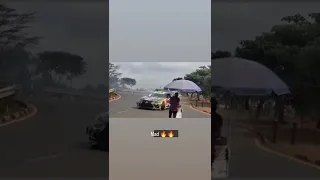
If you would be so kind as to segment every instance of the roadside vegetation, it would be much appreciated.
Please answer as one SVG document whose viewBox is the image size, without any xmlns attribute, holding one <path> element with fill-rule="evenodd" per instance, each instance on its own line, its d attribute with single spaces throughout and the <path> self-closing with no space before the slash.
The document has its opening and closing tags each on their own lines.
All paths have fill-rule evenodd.
<svg viewBox="0 0 320 180">
<path fill-rule="evenodd" d="M 29 95 L 42 89 L 48 87 L 58 87 L 71 88 L 73 79 L 81 76 L 86 73 L 86 61 L 79 55 L 61 51 L 46 50 L 41 52 L 37 52 L 33 49 L 38 46 L 41 46 L 41 41 L 46 37 L 40 37 L 35 34 L 30 33 L 37 18 L 37 13 L 35 12 L 22 13 L 5 5 L 0 3 L 0 88 L 2 89 L 14 84 L 18 87 L 15 94 L 8 96 L 2 93 L 0 100 L 0 115 L 1 121 L 8 121 L 6 119 L 16 119 L 18 116 L 15 111 L 20 111 L 22 115 L 24 111 L 28 111 L 25 103 L 16 100 L 16 95 Z M 4 119 L 3 119 L 3 117 L 9 117 Z"/>
<path fill-rule="evenodd" d="M 238 120 L 237 123 L 250 127 L 267 137 L 271 142 L 268 147 L 286 154 L 304 159 L 313 163 L 320 164 L 320 157 L 318 152 L 320 151 L 320 116 L 319 112 L 320 108 L 320 75 L 319 71 L 320 61 L 320 13 L 311 13 L 306 16 L 299 14 L 295 14 L 281 18 L 282 23 L 275 25 L 268 31 L 256 36 L 251 40 L 242 40 L 234 53 L 222 50 L 217 51 L 212 53 L 212 60 L 233 56 L 258 62 L 266 66 L 281 78 L 291 89 L 291 94 L 282 100 L 275 97 L 270 97 L 263 99 L 256 99 L 252 97 L 256 102 L 251 104 L 248 108 L 248 98 L 239 98 L 233 108 L 238 110 L 235 114 L 234 118 Z M 244 115 L 243 112 L 247 112 L 249 108 L 256 109 L 259 107 L 264 107 L 259 116 L 253 115 L 251 120 L 248 115 Z M 278 120 L 279 124 L 275 129 L 274 120 Z M 297 129 L 294 130 L 293 123 L 297 123 Z M 270 105 L 270 99 L 275 102 Z"/>
<path fill-rule="evenodd" d="M 36 88 L 41 88 L 46 86 L 63 87 L 72 87 L 72 80 L 86 73 L 86 61 L 79 55 L 73 54 L 68 52 L 47 50 L 42 52 L 36 52 L 29 50 L 34 47 L 41 45 L 41 40 L 46 37 L 40 37 L 36 35 L 28 33 L 33 27 L 33 23 L 37 20 L 37 16 L 36 12 L 22 13 L 3 4 L 0 4 L 0 81 L 3 84 L 19 84 L 25 92 L 33 90 Z"/>
</svg>

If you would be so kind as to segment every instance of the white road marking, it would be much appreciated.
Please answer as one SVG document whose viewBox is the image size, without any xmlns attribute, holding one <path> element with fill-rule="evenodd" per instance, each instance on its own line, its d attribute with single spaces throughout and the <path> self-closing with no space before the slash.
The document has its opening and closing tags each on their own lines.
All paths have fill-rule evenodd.
<svg viewBox="0 0 320 180">
<path fill-rule="evenodd" d="M 61 156 L 61 154 L 55 154 L 53 155 L 46 156 L 30 159 L 25 162 L 26 163 L 30 163 L 38 161 L 47 160 L 56 158 Z"/>
<path fill-rule="evenodd" d="M 121 113 L 127 112 L 129 110 L 123 110 L 125 111 L 120 111 L 116 112 L 120 114 Z"/>
</svg>

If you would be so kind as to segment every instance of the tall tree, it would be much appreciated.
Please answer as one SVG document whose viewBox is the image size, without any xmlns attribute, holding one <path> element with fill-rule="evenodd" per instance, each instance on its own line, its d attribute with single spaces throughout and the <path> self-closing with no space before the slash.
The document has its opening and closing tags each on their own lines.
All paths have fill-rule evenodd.
<svg viewBox="0 0 320 180">
<path fill-rule="evenodd" d="M 305 115 L 305 109 L 316 108 L 320 108 L 316 106 L 320 99 L 320 95 L 316 90 L 320 83 L 320 74 L 317 67 L 319 64 L 318 60 L 320 57 L 320 25 L 319 23 L 320 17 L 319 13 L 310 13 L 308 19 L 300 14 L 296 14 L 291 16 L 287 16 L 280 19 L 286 24 L 277 25 L 273 26 L 270 32 L 264 33 L 253 40 L 247 40 L 241 41 L 240 46 L 236 49 L 235 56 L 257 61 L 266 66 L 277 74 L 291 87 L 294 97 L 299 97 L 299 100 L 293 100 L 294 103 L 304 104 L 303 106 L 303 110 L 296 109 L 296 112 L 303 112 Z M 302 105 L 294 104 L 295 108 L 302 108 Z M 284 113 L 280 112 L 279 116 Z M 310 108 L 306 108 L 307 105 Z"/>
<path fill-rule="evenodd" d="M 73 78 L 77 77 L 84 74 L 86 71 L 86 63 L 82 57 L 77 55 L 66 52 L 54 51 L 44 51 L 46 52 L 39 53 L 38 56 L 39 57 L 38 72 L 39 73 L 43 75 L 48 75 L 52 77 L 52 76 L 57 75 L 58 77 L 58 83 L 60 83 L 61 78 L 64 77 L 70 81 L 70 85 L 72 82 Z"/>
<path fill-rule="evenodd" d="M 205 96 L 209 96 L 211 93 L 211 69 L 209 66 L 205 66 L 205 68 L 201 67 L 197 69 L 193 72 L 185 75 L 184 79 L 189 80 L 193 82 L 199 86 L 202 90 L 203 95 Z"/>
<path fill-rule="evenodd" d="M 14 9 L 10 8 L 3 4 L 0 4 L 0 53 L 7 48 L 17 47 L 17 46 L 21 47 L 25 47 L 25 46 L 38 43 L 40 37 L 34 36 L 32 36 L 27 33 L 27 30 L 30 26 L 31 28 L 30 23 L 34 22 L 35 18 L 35 13 L 34 12 L 30 13 L 19 13 Z"/>
<path fill-rule="evenodd" d="M 117 87 L 119 84 L 120 83 L 120 79 L 121 73 L 119 73 L 119 66 L 112 63 L 109 63 L 109 86 L 112 87 Z"/>
<path fill-rule="evenodd" d="M 123 87 L 127 85 L 131 87 L 136 85 L 136 80 L 132 78 L 124 77 L 122 78 L 121 79 L 120 83 Z"/>
<path fill-rule="evenodd" d="M 25 49 L 23 48 L 30 45 L 34 45 L 38 43 L 40 39 L 40 37 L 30 35 L 27 31 L 31 26 L 31 24 L 35 19 L 35 12 L 29 13 L 19 13 L 14 9 L 10 8 L 3 4 L 0 4 L 0 66 L 5 68 L 4 61 L 10 61 L 13 59 L 9 59 L 5 56 L 9 53 L 7 52 L 12 52 L 12 49 Z M 0 70 L 0 79 L 2 82 L 5 78 L 3 77 L 5 72 Z"/>
</svg>

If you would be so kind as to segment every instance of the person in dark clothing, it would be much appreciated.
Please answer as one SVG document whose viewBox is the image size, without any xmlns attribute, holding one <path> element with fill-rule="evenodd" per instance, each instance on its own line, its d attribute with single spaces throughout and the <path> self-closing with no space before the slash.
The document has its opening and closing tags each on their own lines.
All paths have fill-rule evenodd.
<svg viewBox="0 0 320 180">
<path fill-rule="evenodd" d="M 177 118 L 176 117 L 178 110 L 178 109 L 180 105 L 180 98 L 178 96 L 180 95 L 177 93 L 176 92 L 174 96 L 170 98 L 170 105 L 169 114 L 169 118 L 172 118 L 173 115 L 173 118 Z"/>
<path fill-rule="evenodd" d="M 216 148 L 215 150 L 217 140 L 221 135 L 221 129 L 223 124 L 223 120 L 221 116 L 216 112 L 218 104 L 217 100 L 213 97 L 211 99 L 211 135 L 211 168 L 214 161 L 216 154 Z"/>
</svg>

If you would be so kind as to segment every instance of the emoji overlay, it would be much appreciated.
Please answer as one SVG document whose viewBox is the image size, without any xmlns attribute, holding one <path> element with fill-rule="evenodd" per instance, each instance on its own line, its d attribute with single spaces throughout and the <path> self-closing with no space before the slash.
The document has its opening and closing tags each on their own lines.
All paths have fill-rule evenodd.
<svg viewBox="0 0 320 180">
<path fill-rule="evenodd" d="M 155 130 L 151 132 L 151 136 L 153 137 L 168 138 L 173 138 L 178 137 L 179 133 L 178 134 L 178 130 Z"/>
</svg>

